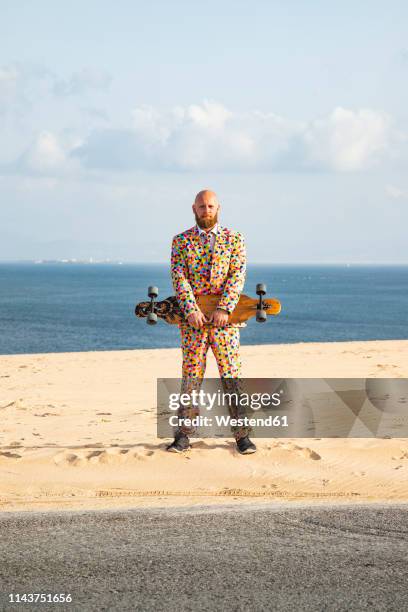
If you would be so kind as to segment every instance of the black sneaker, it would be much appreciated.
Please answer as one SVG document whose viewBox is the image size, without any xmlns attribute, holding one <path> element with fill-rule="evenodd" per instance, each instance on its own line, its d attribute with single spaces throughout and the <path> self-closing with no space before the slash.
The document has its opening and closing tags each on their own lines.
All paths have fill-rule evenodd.
<svg viewBox="0 0 408 612">
<path fill-rule="evenodd" d="M 179 453 L 187 450 L 190 448 L 189 439 L 187 435 L 183 434 L 177 434 L 175 437 L 174 441 L 168 446 L 166 450 L 170 452 L 174 452 Z"/>
<path fill-rule="evenodd" d="M 255 444 L 250 440 L 248 436 L 241 438 L 237 441 L 237 448 L 240 454 L 250 454 L 255 453 L 257 449 L 256 448 Z"/>
</svg>

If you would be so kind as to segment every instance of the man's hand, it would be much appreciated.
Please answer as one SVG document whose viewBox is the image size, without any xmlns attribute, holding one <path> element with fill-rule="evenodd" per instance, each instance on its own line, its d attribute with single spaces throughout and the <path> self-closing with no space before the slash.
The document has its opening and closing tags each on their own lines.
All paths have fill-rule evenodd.
<svg viewBox="0 0 408 612">
<path fill-rule="evenodd" d="M 195 312 L 194 312 L 187 317 L 187 322 L 188 320 L 189 325 L 197 329 L 201 328 L 208 320 L 204 314 L 199 310 Z"/>
<path fill-rule="evenodd" d="M 223 327 L 227 324 L 229 316 L 229 315 L 226 311 L 221 309 L 217 309 L 210 315 L 210 319 L 209 320 L 214 326 L 219 327 Z"/>
</svg>

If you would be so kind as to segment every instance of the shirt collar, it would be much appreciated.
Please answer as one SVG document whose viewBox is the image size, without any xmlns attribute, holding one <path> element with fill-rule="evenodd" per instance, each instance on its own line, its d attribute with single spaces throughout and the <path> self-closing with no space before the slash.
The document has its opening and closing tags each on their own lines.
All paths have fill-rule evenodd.
<svg viewBox="0 0 408 612">
<path fill-rule="evenodd" d="M 217 234 L 219 230 L 219 226 L 218 221 L 213 228 L 208 233 L 214 233 L 215 235 Z M 207 233 L 205 230 L 196 225 L 197 230 L 200 236 L 203 234 L 207 234 Z"/>
</svg>

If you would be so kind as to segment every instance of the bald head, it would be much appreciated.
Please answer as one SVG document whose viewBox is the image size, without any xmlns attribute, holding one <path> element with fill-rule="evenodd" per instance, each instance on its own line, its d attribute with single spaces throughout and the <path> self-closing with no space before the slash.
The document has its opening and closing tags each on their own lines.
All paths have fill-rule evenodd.
<svg viewBox="0 0 408 612">
<path fill-rule="evenodd" d="M 206 189 L 201 191 L 196 195 L 194 203 L 192 207 L 198 226 L 208 231 L 218 222 L 218 213 L 220 206 L 215 192 Z"/>
<path fill-rule="evenodd" d="M 218 205 L 218 200 L 216 195 L 215 192 L 206 189 L 201 191 L 196 195 L 194 203 L 196 204 L 212 202 L 216 202 Z"/>
</svg>

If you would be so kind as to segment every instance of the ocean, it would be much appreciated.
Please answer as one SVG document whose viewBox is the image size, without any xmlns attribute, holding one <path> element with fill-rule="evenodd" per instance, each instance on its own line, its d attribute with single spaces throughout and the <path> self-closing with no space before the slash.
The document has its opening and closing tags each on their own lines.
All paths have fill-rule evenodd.
<svg viewBox="0 0 408 612">
<path fill-rule="evenodd" d="M 151 284 L 158 285 L 161 300 L 173 294 L 168 264 L 67 264 L 1 263 L 0 268 L 0 354 L 12 354 L 179 347 L 179 329 L 161 321 L 155 326 L 148 326 L 144 320 L 134 317 L 134 307 L 137 302 L 147 299 L 147 287 Z M 408 339 L 408 266 L 310 265 L 251 265 L 248 270 L 244 293 L 255 297 L 256 282 L 267 283 L 267 297 L 276 297 L 282 302 L 282 313 L 277 317 L 268 317 L 267 323 L 261 324 L 252 319 L 241 333 L 241 344 L 256 344 L 388 339 Z"/>
</svg>

